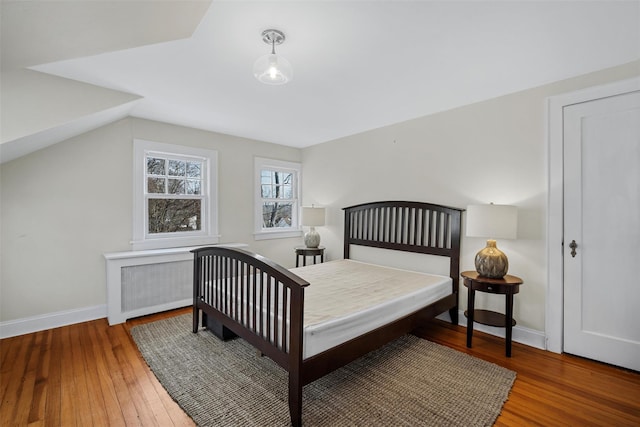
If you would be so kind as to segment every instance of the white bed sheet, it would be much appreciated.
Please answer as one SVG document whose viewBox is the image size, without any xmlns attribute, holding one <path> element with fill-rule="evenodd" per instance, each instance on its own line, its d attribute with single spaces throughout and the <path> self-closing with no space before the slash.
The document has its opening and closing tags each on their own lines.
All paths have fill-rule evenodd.
<svg viewBox="0 0 640 427">
<path fill-rule="evenodd" d="M 452 293 L 452 282 L 451 277 L 417 272 L 370 264 L 352 260 L 338 260 L 330 262 L 293 269 L 291 271 L 309 282 L 310 286 L 305 289 L 303 358 L 306 359 L 404 316 L 412 313 Z"/>
</svg>

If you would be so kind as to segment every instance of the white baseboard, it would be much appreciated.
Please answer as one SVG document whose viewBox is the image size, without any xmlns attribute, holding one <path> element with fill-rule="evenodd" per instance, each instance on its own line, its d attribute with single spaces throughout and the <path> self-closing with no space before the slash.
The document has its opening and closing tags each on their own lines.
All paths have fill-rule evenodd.
<svg viewBox="0 0 640 427">
<path fill-rule="evenodd" d="M 546 338 L 544 332 L 531 329 L 516 325 L 512 330 L 512 341 L 516 342 L 544 350 L 546 350 Z M 505 336 L 505 328 L 501 328 L 484 325 L 476 322 L 474 325 L 474 331 L 479 331 L 504 338 Z M 459 325 L 465 327 L 467 326 L 467 319 L 464 315 L 464 310 L 459 310 Z M 438 319 L 450 322 L 450 318 L 448 312 L 438 315 Z"/>
<path fill-rule="evenodd" d="M 52 313 L 25 318 L 2 322 L 0 322 L 0 339 L 26 334 L 69 325 L 98 319 L 107 317 L 107 305 L 97 305 L 99 306 L 88 307 Z"/>
</svg>

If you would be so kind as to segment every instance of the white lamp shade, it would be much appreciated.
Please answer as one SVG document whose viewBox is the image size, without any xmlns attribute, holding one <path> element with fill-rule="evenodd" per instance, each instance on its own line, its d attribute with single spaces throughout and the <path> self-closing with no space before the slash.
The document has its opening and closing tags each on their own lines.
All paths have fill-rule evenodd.
<svg viewBox="0 0 640 427">
<path fill-rule="evenodd" d="M 495 239 L 515 239 L 517 236 L 517 206 L 488 204 L 486 205 L 472 205 L 467 207 L 466 218 L 466 235 L 469 237 L 483 237 Z"/>
<path fill-rule="evenodd" d="M 309 207 L 302 207 L 302 225 L 307 226 L 323 226 L 325 223 L 325 208 Z"/>
<path fill-rule="evenodd" d="M 293 75 L 292 67 L 289 61 L 283 57 L 274 53 L 259 57 L 254 64 L 253 72 L 255 77 L 261 82 L 266 84 L 277 85 L 285 84 L 291 80 Z"/>
</svg>

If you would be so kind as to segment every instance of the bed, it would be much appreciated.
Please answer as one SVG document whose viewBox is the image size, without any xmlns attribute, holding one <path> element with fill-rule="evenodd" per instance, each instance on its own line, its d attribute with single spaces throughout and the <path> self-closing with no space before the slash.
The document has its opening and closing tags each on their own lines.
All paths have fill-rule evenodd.
<svg viewBox="0 0 640 427">
<path fill-rule="evenodd" d="M 302 387 L 369 352 L 413 330 L 425 321 L 447 311 L 453 324 L 458 324 L 458 304 L 461 209 L 421 202 L 387 201 L 362 204 L 344 208 L 344 259 L 289 270 L 262 256 L 241 249 L 212 246 L 194 250 L 193 333 L 197 332 L 200 326 L 209 328 L 222 339 L 238 336 L 250 343 L 262 354 L 269 357 L 288 372 L 288 402 L 292 426 L 302 425 Z M 373 265 L 354 260 L 350 257 L 352 245 L 357 245 L 447 257 L 449 261 L 449 276 L 432 275 Z M 377 283 L 378 289 L 387 287 L 398 295 L 372 303 L 375 309 L 358 308 L 349 313 L 340 310 L 318 313 L 313 307 L 332 308 L 335 304 L 317 299 L 316 293 L 359 304 L 363 293 L 345 296 L 341 292 L 351 293 L 350 286 L 361 287 L 368 280 Z M 422 281 L 433 282 L 427 292 L 410 283 Z M 322 283 L 337 282 L 340 289 L 321 290 Z M 379 292 L 364 290 L 364 294 L 375 294 Z M 395 289 L 408 287 L 400 292 Z"/>
</svg>

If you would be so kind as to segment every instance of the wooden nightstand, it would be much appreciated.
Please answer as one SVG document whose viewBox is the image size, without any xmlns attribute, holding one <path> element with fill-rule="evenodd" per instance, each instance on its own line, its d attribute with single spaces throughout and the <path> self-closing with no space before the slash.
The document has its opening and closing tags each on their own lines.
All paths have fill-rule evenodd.
<svg viewBox="0 0 640 427">
<path fill-rule="evenodd" d="M 296 258 L 296 267 L 299 267 L 299 261 L 302 256 L 303 266 L 306 266 L 306 259 L 309 255 L 313 257 L 313 263 L 316 264 L 316 257 L 319 256 L 321 264 L 324 260 L 324 252 L 325 248 L 322 246 L 315 248 L 309 248 L 305 246 L 300 246 L 295 248 Z"/>
<path fill-rule="evenodd" d="M 464 279 L 464 286 L 468 288 L 468 310 L 464 313 L 467 318 L 467 347 L 472 348 L 473 322 L 475 321 L 479 323 L 491 326 L 506 328 L 506 356 L 511 358 L 512 338 L 512 327 L 517 323 L 513 318 L 513 295 L 519 292 L 519 288 L 523 281 L 519 278 L 515 276 L 507 275 L 500 279 L 492 279 L 481 276 L 475 271 L 465 271 L 460 274 Z M 505 295 L 506 301 L 506 313 L 502 314 L 487 310 L 479 310 L 475 309 L 475 291 L 485 292 Z"/>
</svg>

